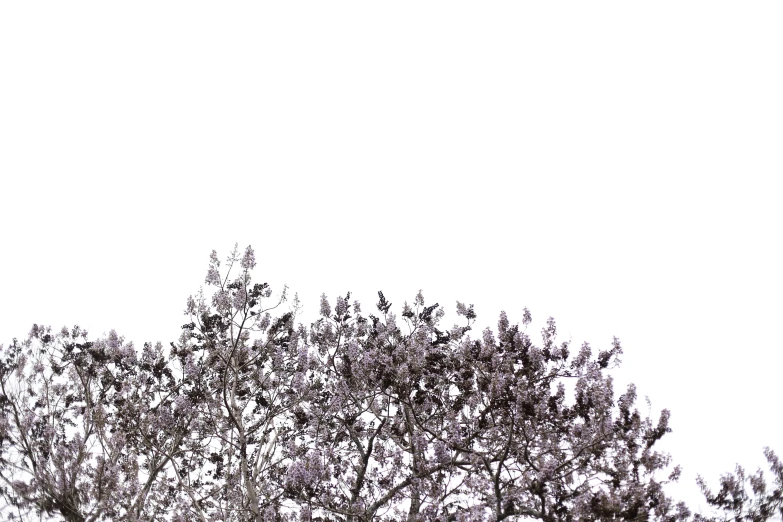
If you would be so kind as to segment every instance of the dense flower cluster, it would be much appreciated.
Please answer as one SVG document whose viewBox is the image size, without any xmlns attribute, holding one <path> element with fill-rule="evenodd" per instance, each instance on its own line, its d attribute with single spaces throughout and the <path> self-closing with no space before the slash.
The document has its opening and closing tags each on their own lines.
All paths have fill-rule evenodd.
<svg viewBox="0 0 783 522">
<path fill-rule="evenodd" d="M 322 295 L 319 320 L 309 326 L 295 325 L 296 310 L 274 316 L 286 295 L 270 305 L 271 287 L 250 281 L 256 258 L 249 246 L 242 255 L 235 248 L 222 275 L 217 254 L 212 252 L 205 281 L 213 293 L 188 297 L 181 337 L 167 349 L 146 342 L 139 352 L 115 332 L 91 342 L 78 326 L 57 332 L 34 325 L 26 341 L 0 348 L 0 491 L 6 519 L 28 519 L 32 513 L 75 521 L 100 520 L 249 521 L 490 521 L 536 519 L 544 521 L 657 520 L 674 522 L 691 518 L 688 509 L 667 497 L 664 486 L 680 476 L 676 466 L 662 479 L 671 457 L 653 448 L 668 429 L 669 412 L 663 409 L 657 422 L 638 413 L 634 385 L 616 398 L 610 373 L 622 351 L 618 339 L 597 354 L 587 342 L 574 352 L 568 342 L 558 342 L 555 320 L 546 321 L 540 346 L 529 338 L 530 312 L 525 308 L 520 327 L 501 311 L 495 332 L 488 328 L 473 337 L 474 307 L 457 302 L 457 315 L 466 322 L 447 329 L 440 324 L 445 312 L 438 304 L 427 305 L 420 291 L 397 317 L 381 291 L 376 314 L 362 315 L 360 304 L 346 295 L 332 304 Z M 766 451 L 778 488 L 770 489 L 760 472 L 747 478 L 741 468 L 721 480 L 721 491 L 714 495 L 700 478 L 708 502 L 735 520 L 765 521 L 783 509 L 783 466 L 771 450 Z M 694 521 L 720 520 L 696 514 Z"/>
</svg>

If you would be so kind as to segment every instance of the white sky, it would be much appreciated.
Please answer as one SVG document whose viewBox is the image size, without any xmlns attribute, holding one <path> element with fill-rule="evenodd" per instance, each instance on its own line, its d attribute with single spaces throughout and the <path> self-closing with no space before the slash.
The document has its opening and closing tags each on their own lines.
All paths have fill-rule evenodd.
<svg viewBox="0 0 783 522">
<path fill-rule="evenodd" d="M 662 407 L 672 409 L 672 430 L 663 445 L 685 469 L 680 487 L 671 490 L 696 508 L 701 498 L 693 478 L 698 471 L 713 483 L 739 461 L 751 470 L 764 463 L 764 444 L 783 454 L 780 408 L 783 296 L 781 244 L 783 141 L 783 6 L 777 2 L 267 2 L 133 2 L 5 2 L 0 5 L 0 296 L 0 343 L 25 336 L 33 322 L 55 326 L 79 324 L 97 336 L 113 328 L 136 343 L 176 340 L 186 299 L 202 285 L 212 248 L 224 259 L 235 242 L 254 245 L 259 261 L 256 278 L 299 293 L 308 313 L 316 314 L 321 291 L 333 298 L 350 290 L 370 313 L 382 289 L 396 310 L 421 288 L 427 301 L 447 306 L 446 326 L 455 322 L 455 300 L 475 304 L 480 326 L 496 325 L 500 309 L 519 322 L 525 305 L 533 312 L 534 340 L 547 316 L 555 316 L 563 337 L 604 349 L 616 334 L 626 350 L 616 392 L 632 381 L 651 399 L 655 418 Z"/>
</svg>

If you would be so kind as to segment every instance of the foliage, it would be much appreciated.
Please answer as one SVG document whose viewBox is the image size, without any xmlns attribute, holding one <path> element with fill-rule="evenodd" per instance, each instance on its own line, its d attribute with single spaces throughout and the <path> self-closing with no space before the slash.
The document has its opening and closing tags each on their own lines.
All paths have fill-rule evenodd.
<svg viewBox="0 0 783 522">
<path fill-rule="evenodd" d="M 730 521 L 741 522 L 762 522 L 770 519 L 776 515 L 783 520 L 783 464 L 773 451 L 769 448 L 765 448 L 764 453 L 769 465 L 774 481 L 774 489 L 770 491 L 768 484 L 765 480 L 763 471 L 759 469 L 754 475 L 746 476 L 743 468 L 738 465 L 734 474 L 730 473 L 723 475 L 720 480 L 720 490 L 716 493 L 712 492 L 703 478 L 699 476 L 697 481 L 709 505 L 713 506 L 724 512 L 722 516 L 712 517 L 696 516 L 696 522 L 726 522 Z M 746 489 L 749 484 L 751 493 Z"/>
<path fill-rule="evenodd" d="M 610 374 L 622 351 L 619 340 L 596 354 L 587 342 L 576 351 L 566 342 L 558 343 L 556 323 L 550 318 L 542 332 L 542 345 L 536 346 L 526 332 L 532 316 L 525 308 L 521 327 L 501 312 L 496 333 L 488 328 L 473 338 L 474 307 L 456 303 L 464 324 L 446 328 L 440 324 L 445 312 L 438 304 L 427 305 L 420 291 L 397 317 L 381 291 L 376 314 L 363 315 L 360 303 L 338 296 L 333 306 L 322 295 L 319 319 L 308 328 L 294 323 L 299 308 L 274 316 L 273 312 L 286 300 L 286 289 L 272 304 L 269 284 L 251 282 L 255 257 L 251 247 L 230 254 L 224 275 L 213 250 L 205 282 L 212 292 L 188 298 L 182 334 L 166 353 L 161 345 L 146 344 L 139 353 L 114 332 L 90 343 L 84 330 L 34 327 L 26 340 L 1 349 L 0 491 L 10 518 L 54 514 L 68 521 L 171 519 L 177 521 L 489 521 L 535 519 L 544 521 L 607 520 L 687 520 L 691 514 L 664 494 L 664 486 L 680 476 L 677 466 L 662 480 L 671 458 L 653 447 L 669 430 L 667 409 L 654 421 L 639 414 L 633 384 L 616 399 Z M 767 494 L 761 474 L 749 478 L 758 501 L 751 501 L 742 489 L 745 479 L 740 467 L 737 478 L 724 476 L 721 493 L 714 495 L 700 482 L 710 503 L 745 520 L 765 520 L 780 506 L 781 488 Z M 780 487 L 781 465 L 770 450 L 767 454 Z"/>
</svg>

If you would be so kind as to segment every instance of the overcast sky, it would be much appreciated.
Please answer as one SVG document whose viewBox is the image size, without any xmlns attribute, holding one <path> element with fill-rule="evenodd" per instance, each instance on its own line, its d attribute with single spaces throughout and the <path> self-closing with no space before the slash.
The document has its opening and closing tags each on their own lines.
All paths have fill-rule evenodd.
<svg viewBox="0 0 783 522">
<path fill-rule="evenodd" d="M 83 326 L 95 337 L 114 329 L 137 344 L 178 338 L 186 299 L 203 285 L 212 248 L 224 259 L 235 243 L 254 246 L 258 261 L 256 278 L 298 293 L 308 315 L 316 313 L 321 292 L 333 298 L 350 290 L 371 311 L 382 289 L 397 311 L 422 288 L 425 299 L 447 307 L 446 326 L 456 322 L 455 300 L 475 304 L 479 325 L 496 327 L 500 310 L 519 323 L 525 306 L 531 310 L 533 339 L 549 315 L 556 319 L 562 339 L 604 350 L 617 335 L 625 351 L 615 393 L 632 381 L 652 402 L 652 416 L 669 407 L 673 431 L 661 444 L 684 469 L 681 485 L 671 491 L 698 509 L 697 472 L 713 483 L 739 461 L 752 470 L 765 463 L 761 448 L 768 444 L 782 454 L 781 387 L 783 292 L 781 233 L 783 154 L 783 6 L 778 2 L 209 2 L 4 2 L 0 8 L 0 275 L 0 343 L 26 335 L 32 324 Z"/>
</svg>

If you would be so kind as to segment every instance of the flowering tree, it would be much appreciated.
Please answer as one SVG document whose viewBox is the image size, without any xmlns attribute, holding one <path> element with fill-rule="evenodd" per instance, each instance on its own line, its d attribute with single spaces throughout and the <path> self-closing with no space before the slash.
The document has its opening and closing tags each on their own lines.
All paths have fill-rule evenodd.
<svg viewBox="0 0 783 522">
<path fill-rule="evenodd" d="M 441 363 L 446 357 L 444 345 L 431 341 L 440 334 L 436 327 L 443 310 L 433 314 L 438 305 L 425 307 L 421 292 L 415 299 L 415 311 L 406 304 L 403 315 L 408 327 L 407 334 L 397 326 L 395 316 L 388 312 L 391 306 L 380 292 L 380 301 L 377 306 L 383 317 L 362 317 L 360 304 L 354 301 L 352 318 L 349 303 L 350 295 L 337 299 L 333 315 L 325 295 L 321 297 L 321 318 L 311 328 L 309 340 L 315 348 L 319 378 L 315 383 L 319 393 L 301 418 L 308 428 L 300 450 L 306 457 L 294 463 L 287 486 L 290 496 L 306 504 L 306 518 L 313 517 L 316 508 L 320 517 L 354 520 L 373 520 L 392 517 L 414 520 L 434 514 L 439 506 L 457 491 L 447 487 L 448 472 L 459 464 L 467 465 L 469 461 L 457 451 L 448 456 L 446 446 L 433 435 L 445 430 L 446 414 L 440 407 L 440 396 L 447 392 L 448 383 L 439 372 L 447 369 Z"/>
<path fill-rule="evenodd" d="M 547 520 L 593 520 L 616 519 L 633 520 L 652 511 L 661 520 L 685 519 L 688 514 L 684 506 L 673 507 L 654 475 L 668 465 L 669 457 L 652 450 L 652 446 L 668 431 L 668 411 L 664 410 L 656 426 L 634 409 L 635 391 L 633 385 L 619 399 L 615 410 L 612 379 L 604 373 L 622 352 L 617 338 L 610 350 L 603 351 L 593 360 L 591 347 L 586 342 L 570 361 L 569 343 L 555 344 L 556 326 L 551 318 L 542 332 L 544 343 L 540 349 L 516 326 L 510 326 L 505 313 L 501 313 L 498 324 L 499 340 L 487 329 L 480 340 L 463 339 L 459 348 L 463 368 L 469 368 L 454 405 L 463 409 L 461 427 L 467 435 L 458 446 L 474 455 L 474 465 L 469 468 L 468 484 L 473 500 L 469 511 L 497 520 L 518 516 Z M 569 404 L 566 398 L 566 383 L 574 380 L 574 401 Z M 675 468 L 668 480 L 676 480 L 680 469 Z M 531 318 L 527 310 L 522 324 L 529 324 Z"/>
<path fill-rule="evenodd" d="M 113 331 L 106 337 L 93 342 L 87 342 L 87 332 L 77 327 L 53 333 L 51 329 L 34 325 L 26 340 L 3 349 L 0 364 L 0 408 L 2 412 L 0 423 L 0 492 L 11 511 L 7 517 L 25 519 L 29 514 L 48 515 L 57 514 L 69 522 L 93 521 L 103 519 L 149 520 L 152 516 L 167 511 L 166 495 L 161 493 L 159 486 L 166 459 L 146 453 L 129 439 L 132 432 L 124 425 L 138 400 L 140 385 L 135 349 Z"/>
<path fill-rule="evenodd" d="M 545 521 L 656 520 L 671 522 L 690 519 L 689 510 L 664 494 L 665 485 L 680 475 L 676 466 L 663 478 L 671 458 L 653 448 L 669 430 L 667 409 L 655 421 L 638 413 L 634 385 L 616 398 L 610 373 L 622 351 L 618 340 L 596 355 L 588 343 L 573 351 L 567 342 L 558 343 L 556 323 L 550 318 L 542 332 L 542 344 L 536 345 L 526 332 L 532 318 L 525 308 L 520 327 L 501 312 L 496 328 L 473 337 L 474 308 L 457 302 L 457 313 L 465 322 L 447 329 L 440 324 L 445 312 L 438 304 L 427 305 L 420 291 L 398 318 L 381 291 L 376 315 L 362 315 L 361 304 L 338 296 L 332 307 L 322 295 L 319 319 L 308 327 L 296 325 L 297 301 L 291 311 L 273 316 L 287 294 L 267 305 L 272 293 L 268 284 L 251 282 L 255 252 L 233 250 L 223 272 L 213 251 L 205 281 L 211 293 L 188 298 L 181 337 L 168 349 L 147 343 L 139 353 L 114 332 L 91 343 L 79 327 L 57 333 L 34 325 L 26 341 L 0 349 L 0 494 L 10 517 L 58 516 L 67 521 L 110 520 L 366 522 L 375 521 L 492 521 L 534 519 Z M 783 508 L 783 468 L 771 449 L 766 453 L 778 487 L 770 492 L 760 472 L 746 479 L 743 469 L 722 478 L 720 493 L 714 494 L 698 479 L 708 502 L 727 514 L 721 519 L 695 515 L 694 521 L 767 520 Z M 754 499 L 744 488 L 749 480 Z"/>
<path fill-rule="evenodd" d="M 307 348 L 299 340 L 303 332 L 294 330 L 292 312 L 273 319 L 270 312 L 285 300 L 285 290 L 275 306 L 264 308 L 263 303 L 273 293 L 266 283 L 251 285 L 250 271 L 256 266 L 253 250 L 249 246 L 241 257 L 236 248 L 229 258 L 226 274 L 221 276 L 216 252 L 212 253 L 206 283 L 215 289 L 209 305 L 202 291 L 196 298 L 189 297 L 186 312 L 192 321 L 184 326 L 178 345 L 172 345 L 170 362 L 182 377 L 171 388 L 178 410 L 184 411 L 184 418 L 197 419 L 191 429 L 194 434 L 174 461 L 180 499 L 174 511 L 177 520 L 276 520 L 281 518 L 285 502 L 283 479 L 290 460 L 284 450 L 298 432 L 296 420 L 297 405 L 309 397 L 308 373 L 310 369 Z M 235 278 L 229 279 L 233 269 L 239 269 Z"/>
<path fill-rule="evenodd" d="M 669 457 L 651 448 L 669 430 L 667 410 L 656 424 L 640 416 L 634 405 L 636 395 L 633 386 L 621 398 L 615 411 L 611 378 L 604 373 L 622 351 L 618 341 L 594 359 L 587 343 L 571 361 L 567 343 L 555 345 L 556 327 L 551 318 L 543 332 L 544 344 L 540 349 L 502 313 L 499 322 L 499 341 L 489 329 L 476 341 L 467 334 L 476 312 L 458 302 L 458 311 L 469 323 L 442 333 L 437 326 L 443 314 L 437 305 L 426 307 L 421 293 L 414 299 L 415 310 L 405 304 L 402 315 L 409 329 L 404 334 L 383 295 L 379 293 L 382 318 L 360 316 L 360 304 L 354 303 L 354 318 L 349 314 L 348 298 L 338 298 L 333 316 L 324 295 L 321 306 L 322 319 L 312 326 L 310 341 L 316 346 L 327 392 L 307 418 L 311 443 L 306 462 L 295 477 L 299 499 L 319 508 L 323 516 L 349 520 L 375 520 L 381 513 L 408 520 L 500 520 L 523 517 L 544 520 L 633 520 L 653 512 L 660 520 L 682 520 L 690 515 L 684 505 L 673 506 L 654 475 L 669 464 Z M 566 380 L 574 381 L 575 400 L 570 406 L 566 400 Z M 676 467 L 667 480 L 676 480 L 680 470 Z M 523 325 L 531 323 L 526 310 Z"/>
</svg>

